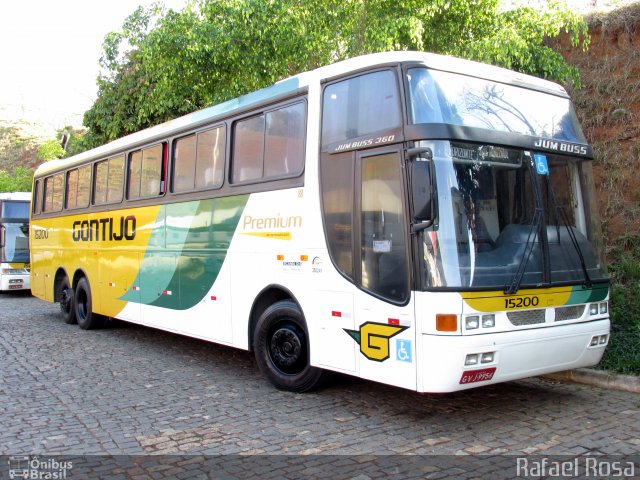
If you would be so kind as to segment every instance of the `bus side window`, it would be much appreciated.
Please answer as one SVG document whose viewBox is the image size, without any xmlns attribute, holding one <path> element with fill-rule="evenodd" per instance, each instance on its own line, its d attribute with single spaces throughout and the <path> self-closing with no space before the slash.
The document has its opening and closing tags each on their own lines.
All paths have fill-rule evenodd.
<svg viewBox="0 0 640 480">
<path fill-rule="evenodd" d="M 42 180 L 40 179 L 35 182 L 35 190 L 33 198 L 33 214 L 40 214 L 42 211 L 43 194 Z"/>
<path fill-rule="evenodd" d="M 264 159 L 264 177 L 284 177 L 301 173 L 303 168 L 304 158 L 305 112 L 305 106 L 302 102 L 294 105 L 266 113 L 266 133 Z"/>
<path fill-rule="evenodd" d="M 212 188 L 220 188 L 223 182 L 224 174 L 225 157 L 226 131 L 225 127 L 221 126 L 213 129 L 198 133 L 196 156 L 195 188 L 199 189 Z"/>
<path fill-rule="evenodd" d="M 122 201 L 124 178 L 124 156 L 121 155 L 107 160 L 102 161 L 95 163 L 94 184 L 94 205 L 104 204 L 117 203 Z"/>
<path fill-rule="evenodd" d="M 164 148 L 165 144 L 159 144 L 151 147 L 136 151 L 131 153 L 129 160 L 129 170 L 128 199 L 148 198 L 160 195 L 164 193 L 164 173 L 163 169 L 164 161 Z"/>
<path fill-rule="evenodd" d="M 400 127 L 402 119 L 399 94 L 395 74 L 389 70 L 385 70 L 355 77 L 329 85 L 324 91 L 322 129 L 322 144 L 323 148 L 330 144 Z"/>
<path fill-rule="evenodd" d="M 78 168 L 78 180 L 76 202 L 76 206 L 79 208 L 85 208 L 89 206 L 90 195 L 91 177 L 91 166 L 89 165 Z"/>
<path fill-rule="evenodd" d="M 173 192 L 177 193 L 208 189 L 221 188 L 224 175 L 225 135 L 225 128 L 221 126 L 177 139 L 174 145 L 173 183 Z"/>
<path fill-rule="evenodd" d="M 66 193 L 66 197 L 65 208 L 70 209 L 76 208 L 77 204 L 77 198 L 78 180 L 79 174 L 78 169 L 74 169 L 67 172 Z"/>
<path fill-rule="evenodd" d="M 56 212 L 62 210 L 64 187 L 63 173 L 60 173 L 46 178 L 44 192 L 45 199 L 43 212 Z"/>
<path fill-rule="evenodd" d="M 306 109 L 306 103 L 297 103 L 269 111 L 260 115 L 238 121 L 234 128 L 234 141 L 231 180 L 234 183 L 292 177 L 301 174 L 304 166 L 304 145 Z"/>
</svg>

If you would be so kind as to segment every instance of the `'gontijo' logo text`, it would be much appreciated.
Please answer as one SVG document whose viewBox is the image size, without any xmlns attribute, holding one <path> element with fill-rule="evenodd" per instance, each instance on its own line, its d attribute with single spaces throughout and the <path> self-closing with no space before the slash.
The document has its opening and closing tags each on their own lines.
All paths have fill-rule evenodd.
<svg viewBox="0 0 640 480">
<path fill-rule="evenodd" d="M 360 346 L 361 353 L 368 359 L 381 362 L 386 360 L 390 357 L 389 348 L 389 339 L 407 329 L 409 327 L 368 322 L 361 325 L 358 331 L 344 329 Z"/>
<path fill-rule="evenodd" d="M 135 216 L 131 215 L 126 217 L 121 217 L 118 219 L 110 218 L 106 218 L 78 221 L 73 222 L 72 235 L 73 241 L 107 241 L 134 240 L 136 233 L 136 220 Z"/>
</svg>

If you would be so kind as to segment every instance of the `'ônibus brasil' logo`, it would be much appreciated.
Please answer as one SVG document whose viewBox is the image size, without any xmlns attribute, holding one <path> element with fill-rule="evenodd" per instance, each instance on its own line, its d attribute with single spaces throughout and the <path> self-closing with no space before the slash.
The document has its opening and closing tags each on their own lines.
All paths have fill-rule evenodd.
<svg viewBox="0 0 640 480">
<path fill-rule="evenodd" d="M 389 339 L 407 329 L 409 327 L 369 322 L 360 325 L 359 331 L 344 329 L 360 346 L 361 353 L 368 359 L 381 362 L 386 360 L 390 357 Z"/>
</svg>

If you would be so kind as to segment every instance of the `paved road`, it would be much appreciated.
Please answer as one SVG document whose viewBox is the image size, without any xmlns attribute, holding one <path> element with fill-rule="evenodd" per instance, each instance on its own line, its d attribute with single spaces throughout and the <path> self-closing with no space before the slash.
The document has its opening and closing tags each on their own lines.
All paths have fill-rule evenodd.
<svg viewBox="0 0 640 480">
<path fill-rule="evenodd" d="M 640 395 L 538 379 L 532 379 L 451 394 L 426 395 L 341 376 L 323 390 L 303 395 L 277 391 L 261 377 L 250 353 L 137 326 L 118 323 L 102 330 L 88 332 L 62 322 L 57 307 L 21 293 L 0 295 L 0 455 L 133 455 L 115 470 L 93 465 L 106 478 L 167 478 L 196 476 L 203 461 L 238 461 L 227 469 L 230 478 L 245 477 L 248 457 L 262 477 L 277 476 L 269 458 L 288 464 L 290 478 L 326 471 L 326 462 L 331 461 L 334 474 L 342 468 L 349 478 L 376 478 L 376 470 L 366 470 L 375 459 L 384 475 L 443 477 L 448 462 L 462 464 L 479 455 L 496 461 L 457 470 L 457 476 L 480 476 L 515 465 L 514 455 L 637 455 L 640 451 Z M 151 462 L 152 476 L 142 464 L 149 454 L 182 454 L 190 457 L 154 457 L 163 461 Z M 428 461 L 407 460 L 406 454 L 437 455 Z"/>
</svg>

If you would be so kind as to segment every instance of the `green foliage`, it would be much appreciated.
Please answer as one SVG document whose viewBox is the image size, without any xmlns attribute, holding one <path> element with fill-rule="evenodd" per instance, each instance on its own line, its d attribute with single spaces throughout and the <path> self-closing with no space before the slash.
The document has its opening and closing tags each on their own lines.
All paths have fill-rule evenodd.
<svg viewBox="0 0 640 480">
<path fill-rule="evenodd" d="M 49 140 L 44 143 L 38 148 L 37 154 L 39 158 L 45 161 L 56 159 L 64 157 L 66 152 L 58 140 Z"/>
<path fill-rule="evenodd" d="M 33 171 L 27 167 L 17 166 L 12 171 L 0 170 L 0 192 L 29 192 L 32 188 Z"/>
<path fill-rule="evenodd" d="M 85 139 L 87 145 L 94 146 L 147 127 L 266 86 L 291 75 L 339 60 L 367 53 L 390 50 L 424 50 L 474 59 L 565 82 L 577 82 L 577 71 L 566 64 L 561 56 L 546 46 L 545 40 L 567 30 L 575 45 L 586 45 L 586 26 L 581 18 L 559 3 L 551 2 L 543 9 L 524 7 L 511 11 L 501 11 L 497 0 L 436 0 L 429 2 L 417 0 L 318 0 L 310 3 L 297 0 L 201 0 L 196 7 L 189 6 L 179 13 L 156 6 L 147 9 L 139 8 L 127 18 L 121 31 L 107 34 L 101 64 L 103 71 L 98 79 L 99 97 L 85 114 L 84 123 L 90 130 Z"/>
<path fill-rule="evenodd" d="M 610 256 L 615 259 L 610 266 L 610 274 L 612 283 L 611 296 L 611 314 L 612 328 L 611 339 L 599 368 L 605 369 L 620 373 L 640 375 L 640 235 L 624 237 L 618 240 L 615 250 Z"/>
<path fill-rule="evenodd" d="M 58 131 L 57 134 L 58 140 L 63 147 L 65 152 L 64 157 L 69 157 L 80 153 L 91 148 L 91 146 L 88 140 L 88 131 L 85 129 L 76 129 L 71 126 L 66 126 L 65 128 Z"/>
</svg>

